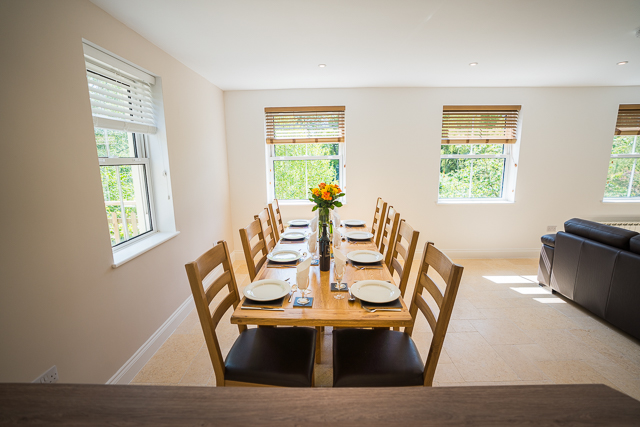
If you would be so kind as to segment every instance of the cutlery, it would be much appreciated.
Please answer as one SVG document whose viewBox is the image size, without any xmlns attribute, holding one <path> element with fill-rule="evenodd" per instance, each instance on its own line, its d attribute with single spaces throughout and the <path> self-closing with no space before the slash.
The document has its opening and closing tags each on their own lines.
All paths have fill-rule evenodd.
<svg viewBox="0 0 640 427">
<path fill-rule="evenodd" d="M 348 287 L 348 291 L 349 295 L 348 301 L 352 302 L 355 301 L 355 297 L 353 295 L 351 291 L 351 289 L 352 288 Z"/>
<path fill-rule="evenodd" d="M 292 290 L 292 291 L 288 300 L 289 303 L 291 303 L 294 295 L 295 294 L 295 290 Z"/>
<path fill-rule="evenodd" d="M 399 312 L 403 310 L 401 309 L 388 309 L 384 308 L 376 309 L 370 309 L 363 306 L 362 308 L 366 311 L 372 313 L 376 312 L 377 311 L 386 311 Z"/>
<path fill-rule="evenodd" d="M 254 307 L 241 307 L 241 309 L 246 310 L 258 310 L 277 311 L 284 311 L 284 309 L 282 308 L 272 308 Z"/>
<path fill-rule="evenodd" d="M 356 266 L 354 265 L 355 268 L 360 270 L 373 269 L 382 269 L 382 267 L 372 267 Z"/>
</svg>

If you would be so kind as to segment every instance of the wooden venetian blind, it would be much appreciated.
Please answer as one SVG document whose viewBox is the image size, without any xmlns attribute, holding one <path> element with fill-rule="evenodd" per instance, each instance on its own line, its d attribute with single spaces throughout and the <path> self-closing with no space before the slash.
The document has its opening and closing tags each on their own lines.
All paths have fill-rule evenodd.
<svg viewBox="0 0 640 427">
<path fill-rule="evenodd" d="M 511 144 L 516 142 L 516 136 L 520 106 L 444 106 L 442 124 L 442 144 L 479 144 L 483 143 L 496 144 Z"/>
<path fill-rule="evenodd" d="M 615 135 L 640 135 L 640 104 L 636 104 L 634 105 L 620 105 L 617 118 L 615 133 Z"/>
<path fill-rule="evenodd" d="M 297 107 L 275 108 L 265 108 L 266 122 L 266 144 L 320 143 L 339 143 L 344 142 L 345 128 L 345 106 L 333 106 L 331 107 Z"/>
</svg>

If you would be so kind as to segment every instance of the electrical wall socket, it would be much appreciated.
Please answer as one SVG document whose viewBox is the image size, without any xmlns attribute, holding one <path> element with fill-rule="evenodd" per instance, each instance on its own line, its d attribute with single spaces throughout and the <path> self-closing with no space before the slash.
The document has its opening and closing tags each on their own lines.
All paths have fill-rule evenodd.
<svg viewBox="0 0 640 427">
<path fill-rule="evenodd" d="M 557 230 L 557 226 L 553 225 L 555 226 L 547 226 L 547 232 L 550 233 L 555 233 Z"/>
<path fill-rule="evenodd" d="M 57 367 L 54 365 L 47 371 L 33 381 L 32 383 L 40 383 L 45 384 L 50 383 L 54 383 L 58 381 L 58 374 Z"/>
</svg>

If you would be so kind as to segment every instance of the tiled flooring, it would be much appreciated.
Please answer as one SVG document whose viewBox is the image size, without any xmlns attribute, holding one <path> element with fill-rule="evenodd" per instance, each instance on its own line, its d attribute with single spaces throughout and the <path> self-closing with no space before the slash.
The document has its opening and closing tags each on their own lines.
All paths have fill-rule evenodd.
<svg viewBox="0 0 640 427">
<path fill-rule="evenodd" d="M 465 267 L 461 284 L 433 385 L 444 386 L 560 383 L 604 383 L 640 400 L 640 343 L 615 329 L 571 302 L 565 302 L 554 295 L 534 293 L 543 290 L 534 282 L 537 269 L 537 259 L 506 259 L 476 260 L 465 259 L 456 261 Z M 215 385 L 215 379 L 197 316 L 194 310 L 136 376 L 131 384 L 188 385 Z M 323 362 L 315 368 L 317 386 L 332 386 L 331 328 L 326 328 L 323 349 Z M 427 354 L 432 334 L 424 317 L 418 316 L 413 336 L 423 357 Z M 225 356 L 238 334 L 237 327 L 229 324 L 230 310 L 218 326 L 221 347 Z M 240 290 L 249 283 L 246 267 L 242 261 L 234 264 Z M 406 294 L 409 305 L 417 268 L 415 264 L 412 269 L 414 274 Z"/>
</svg>

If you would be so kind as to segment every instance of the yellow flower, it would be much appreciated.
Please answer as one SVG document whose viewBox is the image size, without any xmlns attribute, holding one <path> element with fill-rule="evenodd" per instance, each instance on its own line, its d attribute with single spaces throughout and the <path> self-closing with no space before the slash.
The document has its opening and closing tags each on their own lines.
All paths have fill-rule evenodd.
<svg viewBox="0 0 640 427">
<path fill-rule="evenodd" d="M 312 192 L 314 196 L 319 196 L 320 194 L 320 190 L 318 188 L 314 188 L 313 187 Z"/>
</svg>

